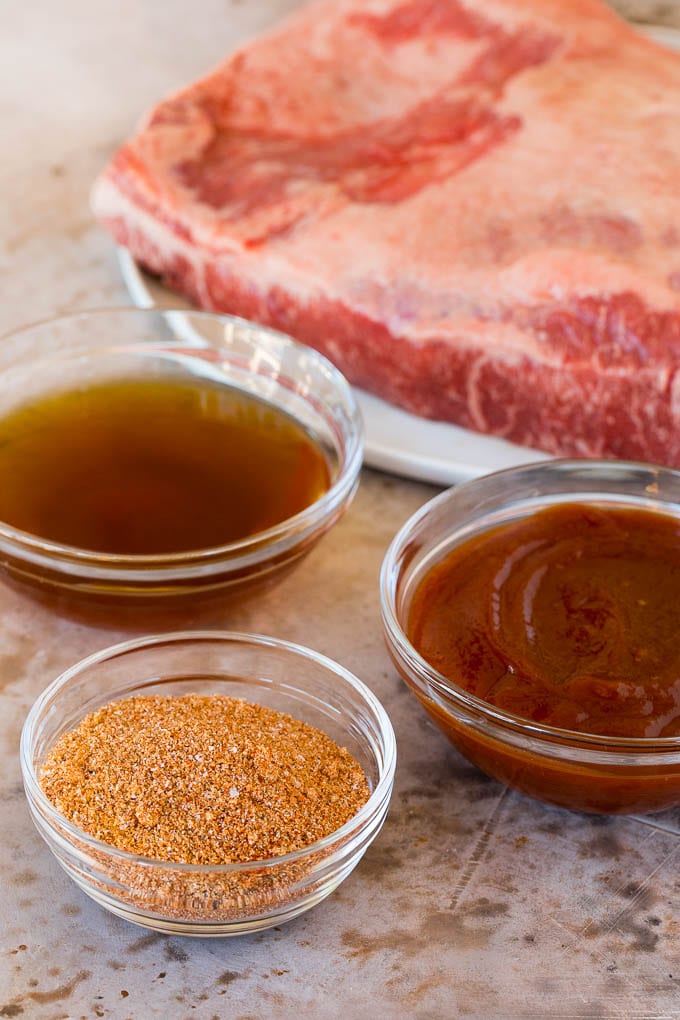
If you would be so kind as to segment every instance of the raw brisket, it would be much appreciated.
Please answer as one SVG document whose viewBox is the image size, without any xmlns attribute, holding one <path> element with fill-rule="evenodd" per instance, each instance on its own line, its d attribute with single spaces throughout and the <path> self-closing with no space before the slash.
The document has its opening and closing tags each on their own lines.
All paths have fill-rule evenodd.
<svg viewBox="0 0 680 1020">
<path fill-rule="evenodd" d="M 274 326 L 323 351 L 358 385 L 422 416 L 443 419 L 557 454 L 621 456 L 680 465 L 680 57 L 643 38 L 597 0 L 324 0 L 301 10 L 277 30 L 239 50 L 212 74 L 161 102 L 113 159 L 95 186 L 94 211 L 138 261 L 203 307 L 234 313 Z"/>
</svg>

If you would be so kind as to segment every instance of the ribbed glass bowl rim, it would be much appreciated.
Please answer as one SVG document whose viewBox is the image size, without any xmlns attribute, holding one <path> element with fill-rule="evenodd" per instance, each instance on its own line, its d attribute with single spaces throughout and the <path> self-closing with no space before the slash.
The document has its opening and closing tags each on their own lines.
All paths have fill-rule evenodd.
<svg viewBox="0 0 680 1020">
<path fill-rule="evenodd" d="M 396 739 L 390 719 L 381 703 L 366 684 L 336 661 L 303 645 L 259 634 L 235 631 L 201 630 L 174 632 L 141 637 L 115 644 L 88 656 L 64 671 L 43 690 L 32 706 L 22 728 L 20 743 L 20 762 L 26 794 L 32 808 L 38 810 L 51 833 L 63 839 L 65 834 L 73 840 L 72 849 L 82 855 L 81 845 L 94 852 L 124 863 L 197 875 L 234 874 L 271 869 L 297 862 L 342 845 L 346 837 L 368 829 L 373 822 L 378 820 L 386 809 L 393 783 L 396 766 Z M 330 672 L 360 695 L 377 725 L 384 762 L 375 788 L 364 805 L 339 829 L 303 848 L 272 858 L 226 864 L 191 864 L 147 857 L 117 848 L 86 833 L 61 814 L 43 792 L 38 781 L 33 762 L 32 750 L 35 727 L 46 704 L 73 679 L 95 665 L 128 651 L 187 641 L 221 641 L 234 643 L 238 641 L 295 654 L 312 661 Z"/>
<path fill-rule="evenodd" d="M 680 471 L 641 462 L 594 459 L 563 458 L 524 464 L 488 474 L 448 488 L 430 499 L 410 516 L 395 535 L 386 552 L 381 566 L 379 582 L 381 616 L 387 645 L 420 691 L 463 723 L 481 719 L 495 738 L 501 741 L 511 736 L 516 745 L 523 736 L 549 754 L 549 744 L 557 750 L 569 748 L 574 754 L 574 760 L 588 760 L 592 751 L 593 760 L 602 761 L 603 754 L 607 754 L 612 764 L 636 764 L 629 761 L 633 755 L 641 755 L 645 765 L 668 763 L 675 757 L 680 763 L 680 737 L 619 737 L 585 733 L 536 723 L 496 707 L 468 692 L 445 676 L 423 658 L 412 645 L 398 618 L 395 600 L 399 578 L 400 558 L 431 515 L 454 499 L 461 490 L 468 490 L 491 478 L 510 478 L 527 469 L 549 472 L 587 467 L 594 472 L 600 467 L 604 470 L 649 469 L 670 473 L 680 478 Z M 476 519 L 475 529 L 466 533 L 466 539 L 483 529 L 486 514 Z M 587 489 L 574 495 L 579 502 L 587 502 Z M 510 493 L 504 506 L 512 506 L 513 500 Z M 548 497 L 540 508 L 551 504 Z"/>
<path fill-rule="evenodd" d="M 174 316 L 185 316 L 242 327 L 309 357 L 331 380 L 346 409 L 351 426 L 345 435 L 346 447 L 338 476 L 322 496 L 303 510 L 268 529 L 234 542 L 207 548 L 167 554 L 133 555 L 111 554 L 46 540 L 0 521 L 0 541 L 41 555 L 56 565 L 72 562 L 131 575 L 156 568 L 165 575 L 174 569 L 189 568 L 228 562 L 235 568 L 250 555 L 268 557 L 278 541 L 302 532 L 316 524 L 320 525 L 338 509 L 352 493 L 362 465 L 364 444 L 363 422 L 354 392 L 343 374 L 320 352 L 297 341 L 289 335 L 240 317 L 200 310 L 144 308 L 122 305 L 99 307 L 40 319 L 0 334 L 0 344 L 52 325 L 95 317 L 129 314 L 131 318 L 168 318 Z M 139 345 L 132 341 L 90 350 L 84 348 L 83 353 L 94 357 L 106 351 L 133 349 Z M 202 346 L 196 345 L 194 350 L 223 350 L 227 356 L 230 350 L 207 341 Z M 172 341 L 159 341 L 157 346 L 172 349 Z M 176 345 L 186 353 L 186 343 Z M 149 341 L 149 350 L 155 343 Z"/>
</svg>

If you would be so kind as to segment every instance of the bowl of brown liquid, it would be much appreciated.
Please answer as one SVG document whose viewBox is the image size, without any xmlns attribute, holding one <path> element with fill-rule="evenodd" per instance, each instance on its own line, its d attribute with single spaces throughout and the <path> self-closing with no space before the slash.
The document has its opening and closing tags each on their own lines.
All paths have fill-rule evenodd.
<svg viewBox="0 0 680 1020">
<path fill-rule="evenodd" d="M 362 426 L 355 399 L 344 377 L 324 357 L 288 337 L 240 319 L 200 312 L 121 309 L 87 311 L 35 324 L 4 337 L 0 346 L 0 556 L 4 576 L 70 608 L 181 607 L 190 599 L 227 599 L 272 582 L 298 561 L 344 512 L 357 486 L 363 448 Z"/>
<path fill-rule="evenodd" d="M 620 461 L 555 460 L 495 473 L 443 492 L 417 511 L 396 536 L 385 557 L 381 577 L 381 608 L 387 647 L 398 670 L 423 707 L 460 752 L 489 775 L 529 796 L 570 809 L 596 813 L 652 812 L 678 807 L 680 798 L 680 472 L 653 465 Z"/>
</svg>

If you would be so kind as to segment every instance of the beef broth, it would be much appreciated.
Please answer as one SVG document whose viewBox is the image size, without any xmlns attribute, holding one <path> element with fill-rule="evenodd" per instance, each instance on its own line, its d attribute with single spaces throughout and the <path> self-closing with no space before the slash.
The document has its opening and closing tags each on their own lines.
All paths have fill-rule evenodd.
<svg viewBox="0 0 680 1020">
<path fill-rule="evenodd" d="M 203 380 L 177 380 L 168 376 L 142 380 L 120 379 L 49 395 L 15 410 L 0 421 L 0 521 L 49 541 L 108 554 L 131 555 L 171 554 L 223 545 L 269 529 L 315 502 L 330 485 L 330 468 L 321 444 L 292 417 L 267 402 L 235 388 Z"/>
</svg>

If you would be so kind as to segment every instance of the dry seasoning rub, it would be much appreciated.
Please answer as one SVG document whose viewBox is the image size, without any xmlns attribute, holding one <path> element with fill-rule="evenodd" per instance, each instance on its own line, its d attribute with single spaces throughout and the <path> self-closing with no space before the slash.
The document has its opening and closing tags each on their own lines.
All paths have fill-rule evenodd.
<svg viewBox="0 0 680 1020">
<path fill-rule="evenodd" d="M 0 420 L 0 520 L 39 537 L 82 549 L 120 555 L 172 554 L 223 545 L 263 531 L 283 521 L 314 503 L 330 486 L 329 464 L 320 443 L 286 412 L 239 389 L 200 378 L 180 380 L 167 375 L 140 379 L 119 379 L 52 394 L 22 406 Z"/>
<path fill-rule="evenodd" d="M 182 696 L 139 696 L 109 704 L 85 717 L 75 729 L 63 735 L 46 758 L 40 778 L 43 791 L 56 808 L 80 829 L 114 847 L 162 861 L 207 865 L 262 860 L 300 849 L 337 830 L 364 805 L 370 793 L 365 774 L 351 754 L 313 726 L 261 705 L 223 696 L 190 694 Z"/>
<path fill-rule="evenodd" d="M 584 733 L 626 737 L 680 736 L 680 522 L 675 517 L 649 511 L 574 503 L 555 506 L 489 530 L 457 546 L 425 576 L 414 596 L 408 626 L 409 637 L 422 656 L 447 678 L 487 702 L 531 721 Z"/>
</svg>

